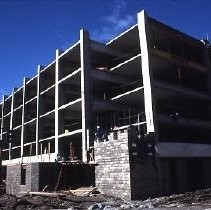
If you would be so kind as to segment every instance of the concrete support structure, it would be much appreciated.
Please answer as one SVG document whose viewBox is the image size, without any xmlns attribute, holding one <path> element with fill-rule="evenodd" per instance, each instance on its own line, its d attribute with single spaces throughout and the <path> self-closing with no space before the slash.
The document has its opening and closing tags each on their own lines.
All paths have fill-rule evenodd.
<svg viewBox="0 0 211 210">
<path fill-rule="evenodd" d="M 40 155 L 39 154 L 39 139 L 41 138 L 42 134 L 42 129 L 40 117 L 42 103 L 41 100 L 42 100 L 40 96 L 41 88 L 42 84 L 40 76 L 40 73 L 43 68 L 41 65 L 38 65 L 37 70 L 37 104 L 35 105 L 37 105 L 36 109 L 37 107 L 36 114 L 37 112 L 36 121 L 36 156 Z"/>
<path fill-rule="evenodd" d="M 14 104 L 14 96 L 15 88 L 13 88 L 12 93 L 11 105 L 11 109 L 10 113 L 11 111 L 10 118 L 10 131 L 14 130 L 13 129 L 13 118 Z M 9 161 L 11 158 L 11 154 L 12 144 L 10 141 L 9 146 Z"/>
<path fill-rule="evenodd" d="M 23 157 L 24 137 L 25 132 L 24 128 L 25 118 L 25 101 L 26 85 L 26 78 L 24 78 L 23 81 L 23 91 L 22 98 L 23 102 L 22 107 L 22 120 L 21 135 L 21 160 Z"/>
<path fill-rule="evenodd" d="M 81 106 L 82 112 L 82 160 L 87 163 L 87 150 L 89 146 L 89 141 L 90 135 L 89 137 L 91 126 L 90 118 L 91 116 L 91 99 L 90 94 L 91 96 L 91 89 L 90 91 L 91 85 L 91 70 L 90 51 L 89 34 L 88 32 L 84 30 L 80 30 L 80 46 L 81 66 L 81 99 L 82 99 L 81 103 L 82 107 Z"/>
<path fill-rule="evenodd" d="M 144 95 L 145 111 L 147 127 L 147 133 L 153 133 L 155 132 L 153 116 L 152 96 L 151 83 L 150 64 L 149 59 L 148 40 L 147 42 L 148 36 L 147 37 L 148 29 L 148 25 L 147 16 L 144 10 L 143 12 L 138 13 L 138 27 L 140 44 L 141 54 L 142 55 L 140 59 L 141 59 L 141 63 L 144 88 Z"/>
<path fill-rule="evenodd" d="M 34 189 L 38 190 L 37 183 L 43 181 L 35 179 L 35 189 L 31 181 L 33 173 L 38 176 L 50 168 L 56 173 L 59 161 L 70 164 L 71 170 L 79 170 L 89 171 L 90 164 L 96 164 L 96 185 L 103 191 L 117 195 L 121 192 L 123 196 L 128 199 L 141 198 L 211 186 L 209 179 L 209 165 L 211 158 L 211 90 L 210 86 L 211 70 L 211 46 L 207 40 L 203 41 L 198 40 L 155 20 L 142 11 L 137 16 L 137 23 L 104 45 L 91 39 L 88 31 L 81 29 L 78 41 L 63 52 L 56 50 L 55 60 L 46 67 L 37 66 L 37 75 L 28 80 L 24 78 L 22 87 L 13 90 L 11 96 L 4 96 L 0 108 L 0 114 L 2 153 L 2 164 L 9 167 L 7 178 L 12 184 L 17 181 L 19 185 L 8 184 L 8 192 L 16 194 L 20 184 L 20 177 L 13 180 L 13 168 L 21 176 L 22 165 L 26 164 L 28 181 L 22 189 Z M 6 141 L 7 133 L 11 129 L 14 133 L 12 144 Z M 88 180 L 93 180 L 94 175 L 87 172 Z M 201 175 L 197 171 L 203 171 L 203 179 Z"/>
<path fill-rule="evenodd" d="M 58 151 L 59 142 L 58 144 L 59 140 L 58 138 L 59 134 L 59 123 L 60 125 L 59 118 L 59 109 L 58 111 L 59 105 L 59 87 L 58 83 L 60 78 L 60 70 L 59 61 L 58 57 L 59 59 L 59 53 L 60 55 L 58 48 L 56 51 L 56 57 L 55 74 L 55 154 L 58 155 L 59 155 L 59 149 Z"/>
<path fill-rule="evenodd" d="M 3 138 L 4 130 L 4 126 L 3 128 L 4 124 L 4 107 L 5 99 L 5 95 L 2 96 L 1 111 L 1 141 Z M 4 148 L 1 148 L 1 158 L 2 156 L 2 149 Z"/>
</svg>

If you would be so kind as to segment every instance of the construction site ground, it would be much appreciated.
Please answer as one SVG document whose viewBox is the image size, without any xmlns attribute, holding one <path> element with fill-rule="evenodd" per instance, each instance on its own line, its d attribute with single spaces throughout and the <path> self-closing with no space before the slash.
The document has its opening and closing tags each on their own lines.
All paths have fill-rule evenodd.
<svg viewBox="0 0 211 210">
<path fill-rule="evenodd" d="M 90 192 L 79 190 L 79 193 L 75 192 L 68 191 L 52 192 L 38 192 L 28 193 L 19 197 L 7 195 L 2 191 L 0 197 L 0 209 L 8 210 L 13 209 L 19 210 L 30 209 L 42 210 L 55 209 L 74 209 L 105 210 L 132 209 L 139 209 L 174 210 L 172 209 L 186 210 L 190 209 L 191 210 L 204 209 L 211 210 L 211 189 L 200 190 L 193 192 L 188 192 L 184 194 L 173 195 L 165 197 L 154 198 L 141 201 L 127 201 L 123 199 L 109 196 L 102 194 L 92 189 Z"/>
</svg>

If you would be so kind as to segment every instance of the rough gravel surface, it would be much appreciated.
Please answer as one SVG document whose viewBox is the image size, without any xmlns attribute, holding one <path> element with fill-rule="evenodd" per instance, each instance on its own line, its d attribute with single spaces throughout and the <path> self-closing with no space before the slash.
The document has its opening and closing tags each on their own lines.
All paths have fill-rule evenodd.
<svg viewBox="0 0 211 210">
<path fill-rule="evenodd" d="M 169 196 L 150 199 L 145 200 L 141 201 L 126 201 L 120 198 L 117 198 L 100 194 L 94 194 L 87 196 L 76 196 L 67 192 L 65 196 L 55 198 L 44 196 L 34 196 L 24 195 L 21 197 L 9 196 L 11 195 L 5 195 L 3 191 L 1 191 L 0 200 L 0 209 L 9 210 L 14 210 L 12 209 L 21 210 L 29 209 L 34 210 L 39 210 L 62 209 L 67 209 L 72 210 L 77 209 L 100 210 L 117 210 L 136 209 L 143 210 L 141 209 L 170 210 L 176 209 L 183 210 L 199 210 L 203 209 L 207 210 L 211 210 L 211 189 L 204 190 L 200 190 L 193 192 L 188 192 L 184 194 L 173 195 Z"/>
</svg>

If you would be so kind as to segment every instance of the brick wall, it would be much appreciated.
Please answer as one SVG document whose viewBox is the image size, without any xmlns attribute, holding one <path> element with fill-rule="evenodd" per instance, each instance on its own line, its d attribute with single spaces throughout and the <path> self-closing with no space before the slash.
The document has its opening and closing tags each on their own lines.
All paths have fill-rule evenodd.
<svg viewBox="0 0 211 210">
<path fill-rule="evenodd" d="M 48 162 L 44 162 L 38 163 L 27 163 L 25 167 L 26 167 L 26 174 L 25 185 L 21 185 L 21 164 L 7 165 L 7 183 L 6 188 L 7 194 L 20 195 L 18 194 L 25 193 L 31 191 L 41 191 L 45 188 L 50 191 L 55 189 L 58 181 L 60 171 L 62 166 L 61 176 L 59 180 L 58 189 L 71 189 L 69 188 L 75 189 L 79 187 L 90 186 L 94 186 L 94 166 L 86 164 L 69 164 L 61 165 L 61 163 L 55 162 L 56 163 Z"/>
<path fill-rule="evenodd" d="M 129 200 L 131 199 L 130 186 L 130 173 L 129 158 L 128 141 L 127 132 L 119 132 L 118 135 L 117 140 L 112 140 L 105 142 L 95 143 L 95 160 L 98 165 L 95 169 L 95 181 L 96 187 L 103 192 L 107 194 L 113 195 L 118 197 L 122 197 Z"/>
<path fill-rule="evenodd" d="M 17 164 L 9 165 L 7 167 L 7 176 L 6 193 L 9 194 L 16 195 L 30 191 L 38 191 L 39 183 L 39 163 L 29 163 L 27 164 L 26 165 L 26 174 L 25 185 L 21 185 L 21 164 Z"/>
<path fill-rule="evenodd" d="M 16 195 L 20 191 L 21 175 L 21 164 L 17 164 L 13 165 L 7 165 L 7 171 L 6 184 L 7 182 L 6 187 L 6 193 L 9 194 Z"/>
<path fill-rule="evenodd" d="M 128 136 L 128 142 L 130 153 L 130 161 L 131 183 L 131 196 L 133 200 L 138 199 L 146 199 L 144 198 L 159 196 L 160 194 L 160 187 L 159 176 L 158 163 L 155 158 L 154 153 L 154 147 L 153 145 L 154 137 L 149 135 L 150 136 L 145 137 L 145 139 L 141 138 L 139 140 L 137 131 L 133 129 L 129 131 Z"/>
<path fill-rule="evenodd" d="M 26 166 L 26 184 L 27 188 L 31 191 L 38 191 L 39 189 L 39 163 L 28 163 Z"/>
<path fill-rule="evenodd" d="M 114 141 L 112 137 L 113 135 L 110 135 L 109 141 L 103 142 L 95 143 L 95 160 L 97 164 L 95 171 L 96 181 L 96 186 L 104 193 L 124 198 L 128 200 L 133 199 L 142 199 L 147 197 L 159 195 L 160 193 L 159 175 L 158 170 L 153 157 L 144 157 L 138 141 L 142 141 L 139 139 L 137 139 L 137 133 L 133 130 L 126 130 L 118 131 Z"/>
<path fill-rule="evenodd" d="M 21 185 L 21 164 L 17 164 L 9 165 L 7 167 L 7 181 L 6 190 L 7 194 L 11 194 L 16 195 L 27 192 L 32 191 L 39 191 L 43 190 L 44 187 L 48 185 L 48 190 L 53 190 L 56 185 L 56 184 L 58 177 L 60 166 L 59 168 L 59 163 L 27 163 L 26 166 L 26 174 L 25 185 Z"/>
</svg>

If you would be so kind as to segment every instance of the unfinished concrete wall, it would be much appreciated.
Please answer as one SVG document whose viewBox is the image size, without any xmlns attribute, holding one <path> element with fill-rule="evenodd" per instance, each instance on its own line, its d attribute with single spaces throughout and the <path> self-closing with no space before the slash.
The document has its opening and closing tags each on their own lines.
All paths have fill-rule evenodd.
<svg viewBox="0 0 211 210">
<path fill-rule="evenodd" d="M 95 173 L 96 178 L 95 179 L 96 183 L 95 183 L 99 190 L 107 194 L 113 195 L 118 197 L 122 197 L 126 199 L 131 199 L 130 186 L 130 174 L 129 157 L 128 142 L 127 133 L 122 133 L 121 136 L 118 140 L 113 140 L 105 142 L 95 143 L 95 159 L 98 166 L 96 166 Z"/>
<path fill-rule="evenodd" d="M 131 172 L 131 194 L 132 199 L 144 199 L 150 197 L 154 197 L 160 195 L 159 175 L 158 172 L 157 168 L 155 164 L 154 160 L 150 159 L 146 160 L 145 160 L 137 162 L 133 162 L 130 164 Z"/>
<path fill-rule="evenodd" d="M 204 180 L 205 186 L 210 187 L 211 187 L 211 159 L 205 159 L 203 162 L 204 176 Z"/>
<path fill-rule="evenodd" d="M 161 158 L 158 160 L 159 176 L 160 183 L 161 189 L 161 194 L 166 195 L 174 193 L 181 193 L 189 191 L 193 191 L 199 189 L 207 188 L 211 186 L 211 179 L 210 181 L 211 173 L 211 162 L 210 158 L 201 159 L 199 158 Z"/>
</svg>

